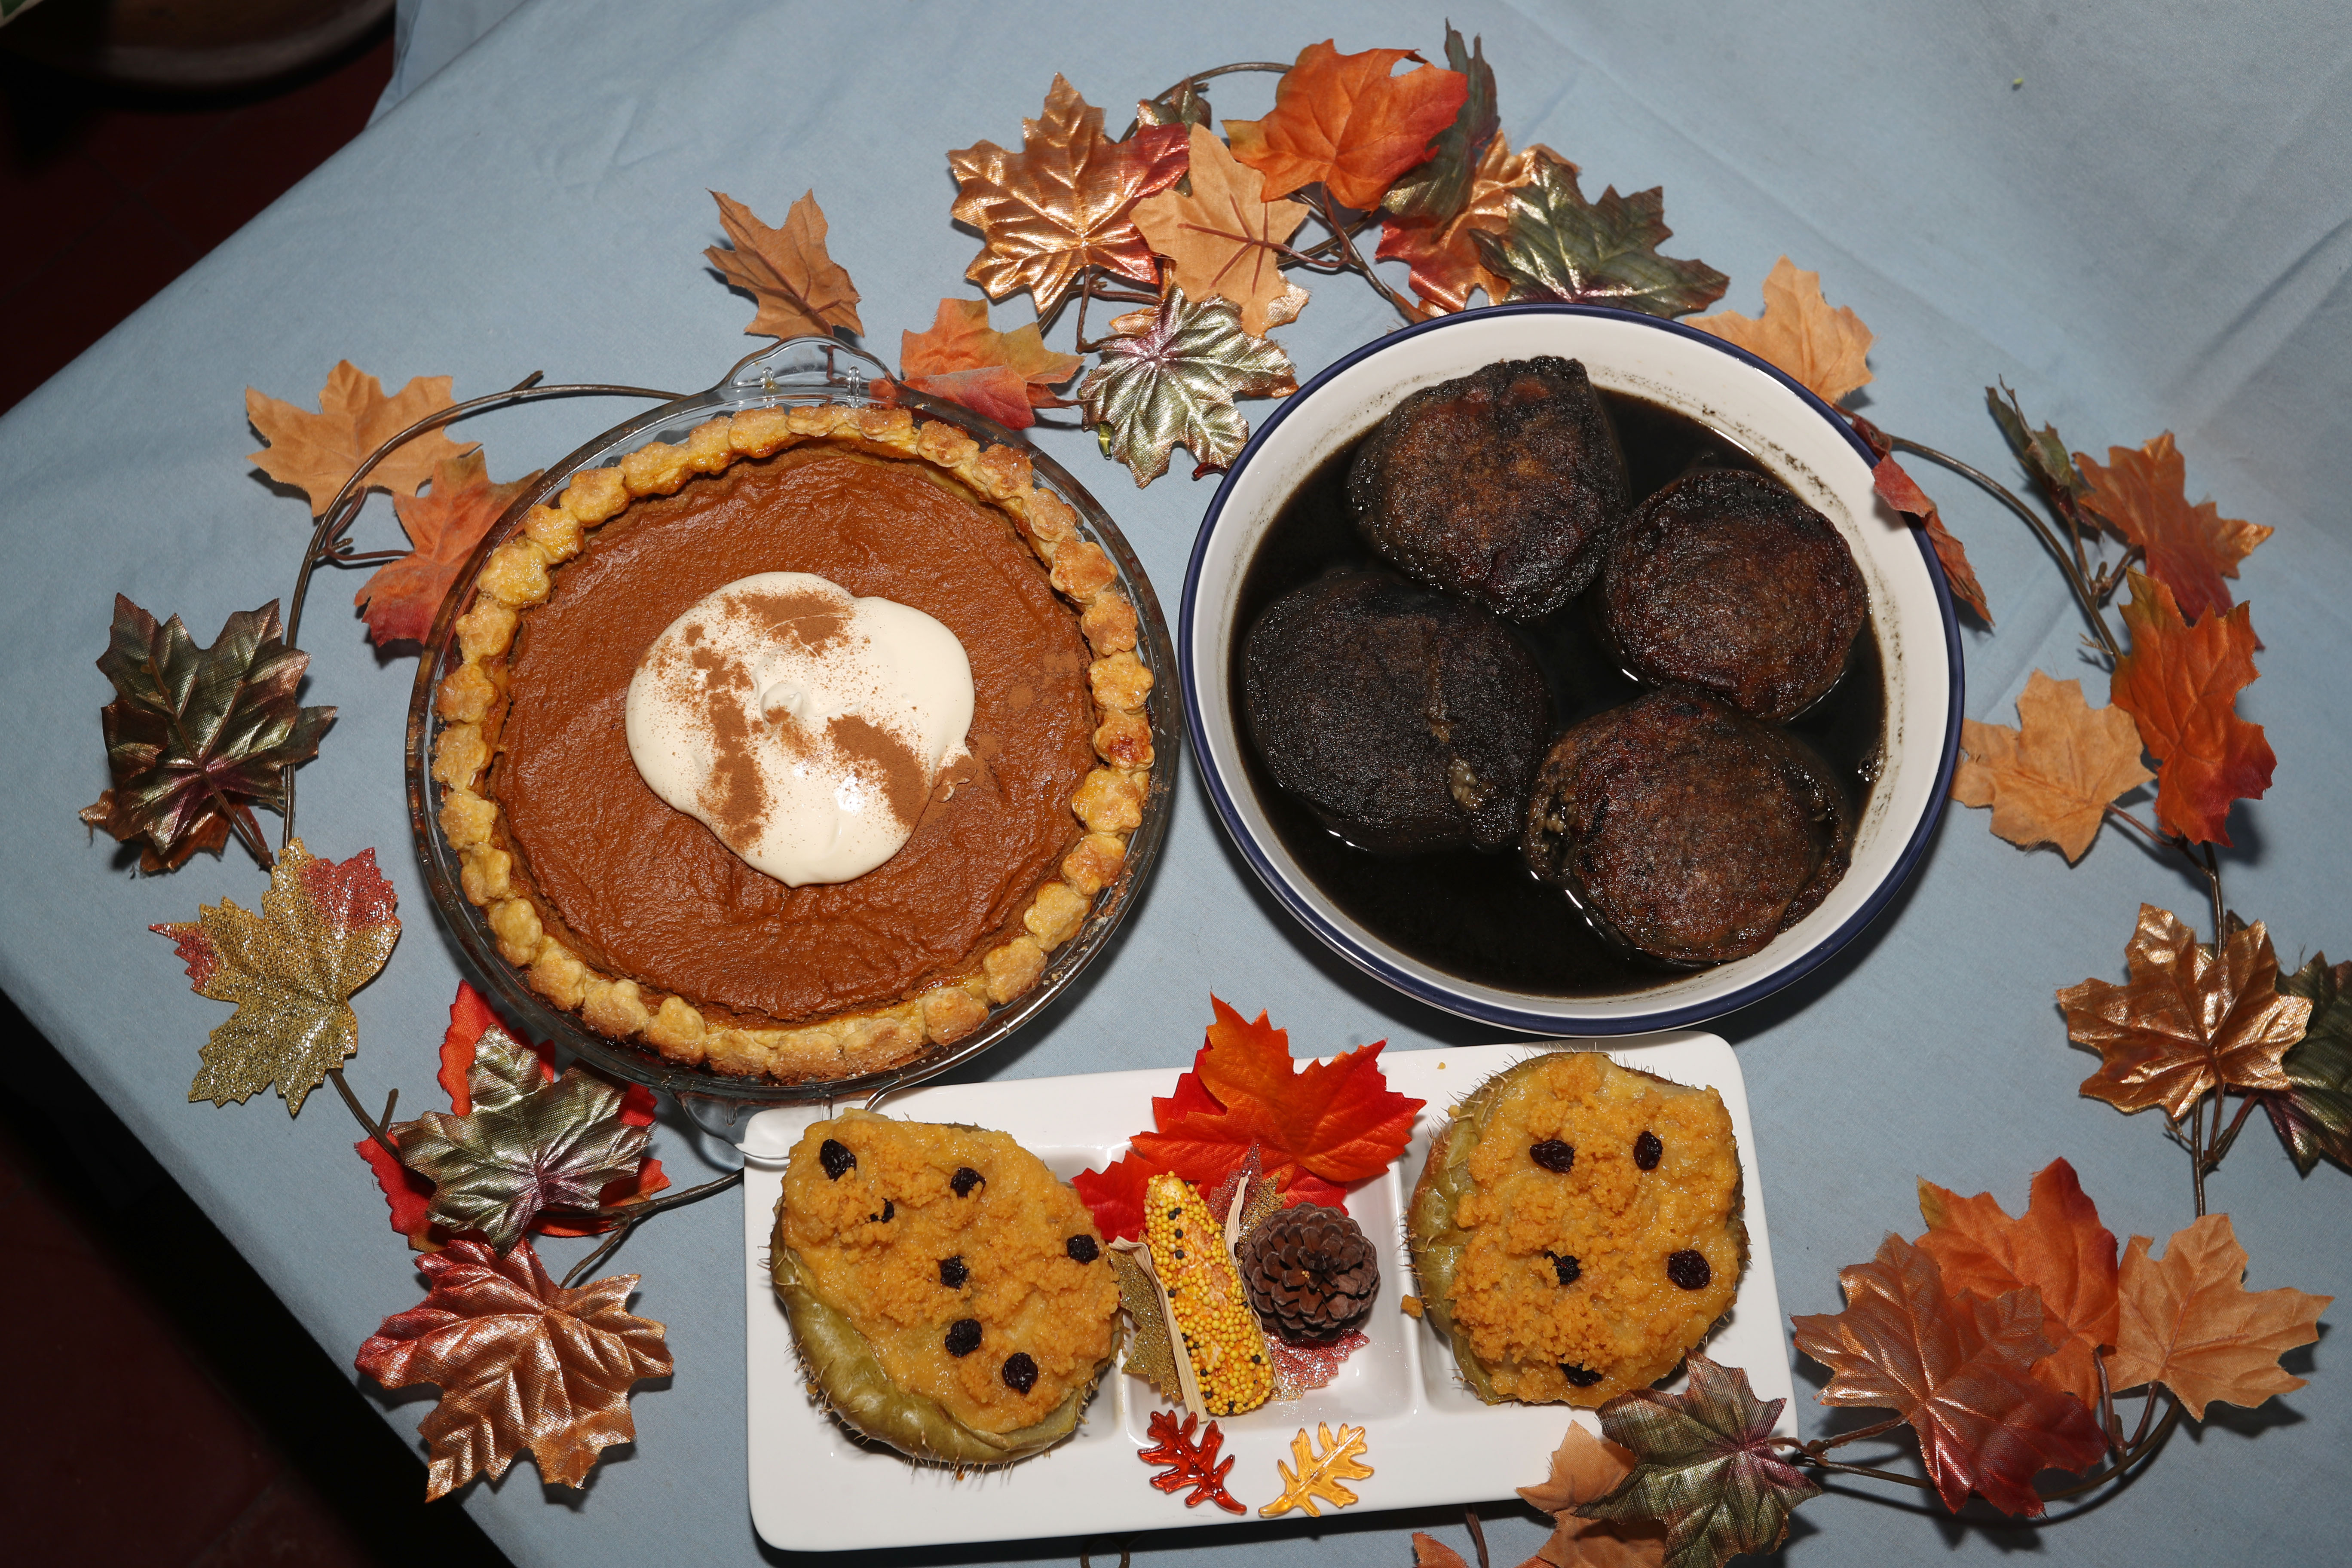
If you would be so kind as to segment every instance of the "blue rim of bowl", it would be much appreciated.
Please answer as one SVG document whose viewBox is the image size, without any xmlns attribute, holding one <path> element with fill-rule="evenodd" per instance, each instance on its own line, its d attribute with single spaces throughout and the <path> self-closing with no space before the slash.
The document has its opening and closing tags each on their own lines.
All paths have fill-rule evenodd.
<svg viewBox="0 0 2352 1568">
<path fill-rule="evenodd" d="M 1472 320 L 1510 315 L 1579 315 L 1627 322 L 1690 338 L 1772 378 L 1820 415 L 1871 468 L 1876 461 L 1869 447 L 1829 405 L 1780 370 L 1751 353 L 1679 321 L 1607 307 L 1566 303 L 1497 305 L 1439 317 L 1368 342 L 1329 364 L 1267 416 L 1228 470 L 1203 517 L 1187 567 L 1180 604 L 1176 652 L 1192 754 L 1223 829 L 1277 900 L 1314 935 L 1355 966 L 1409 996 L 1446 1012 L 1505 1027 L 1541 1034 L 1622 1035 L 1673 1028 L 1722 1017 L 1796 983 L 1832 957 L 1866 927 L 1910 880 L 1944 812 L 1956 763 L 1964 700 L 1964 669 L 1957 617 L 1947 577 L 1924 530 L 1912 530 L 1935 592 L 1945 634 L 1950 684 L 1942 751 L 1927 806 L 1889 872 L 1843 924 L 1784 967 L 1724 997 L 1643 1013 L 1568 1019 L 1512 1008 L 1433 984 L 1399 968 L 1325 921 L 1280 872 L 1243 825 L 1225 782 L 1216 769 L 1202 721 L 1194 647 L 1200 581 L 1207 548 L 1237 477 L 1293 408 L 1339 374 L 1399 342 Z"/>
</svg>

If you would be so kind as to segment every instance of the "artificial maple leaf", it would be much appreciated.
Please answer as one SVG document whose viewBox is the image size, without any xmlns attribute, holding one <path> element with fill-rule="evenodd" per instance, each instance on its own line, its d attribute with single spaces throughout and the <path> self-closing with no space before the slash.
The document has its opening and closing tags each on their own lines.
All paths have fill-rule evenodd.
<svg viewBox="0 0 2352 1568">
<path fill-rule="evenodd" d="M 919 390 L 974 407 L 1013 428 L 1024 428 L 1034 422 L 1029 408 L 1062 406 L 1065 402 L 1050 389 L 1076 376 L 1085 363 L 1080 355 L 1058 353 L 1045 348 L 1039 325 L 1033 322 L 1005 333 L 991 329 L 986 301 L 941 299 L 931 328 L 922 333 L 902 332 L 901 381 Z"/>
<path fill-rule="evenodd" d="M 1042 317 L 1051 313 L 1083 270 L 1095 266 L 1148 286 L 1158 282 L 1149 244 L 1132 219 L 1136 203 L 1173 184 L 1186 173 L 1189 136 L 1183 125 L 1143 126 L 1128 141 L 1113 143 L 1102 134 L 1102 110 L 1087 104 L 1058 72 L 1038 119 L 1024 121 L 1024 148 L 1016 154 L 986 141 L 948 154 L 959 186 L 951 215 L 980 230 L 986 245 L 965 273 L 996 300 L 1027 287 Z"/>
<path fill-rule="evenodd" d="M 2095 977 L 2057 993 L 2074 1043 L 2102 1054 L 2103 1066 L 2080 1086 L 2084 1095 L 2105 1100 L 2127 1114 L 2159 1105 L 2175 1122 L 2189 1114 L 2204 1094 L 2224 1085 L 2254 1091 L 2287 1089 L 2279 1058 L 2302 1037 L 2312 1009 L 2311 1001 L 2278 991 L 2276 953 L 2262 921 L 2231 931 L 2218 959 L 2174 913 L 2144 903 L 2126 952 L 2130 981 L 2122 987 Z"/>
<path fill-rule="evenodd" d="M 1358 1495 L 1343 1483 L 1372 1477 L 1375 1469 L 1360 1461 L 1368 1440 L 1366 1428 L 1341 1424 L 1336 1437 L 1328 1425 L 1318 1422 L 1317 1441 L 1311 1446 L 1303 1426 L 1294 1437 L 1290 1449 L 1298 1469 L 1276 1461 L 1285 1486 L 1276 1500 L 1258 1509 L 1260 1517 L 1275 1517 L 1302 1507 L 1311 1519 L 1319 1517 L 1318 1500 L 1340 1509 L 1358 1502 Z"/>
<path fill-rule="evenodd" d="M 1255 336 L 1294 320 L 1307 300 L 1307 291 L 1290 283 L 1278 269 L 1279 258 L 1272 247 L 1285 244 L 1306 219 L 1307 208 L 1296 201 L 1267 202 L 1260 198 L 1261 176 L 1238 162 L 1207 128 L 1197 125 L 1190 127 L 1190 195 L 1166 190 L 1137 205 L 1133 219 L 1157 253 L 1171 259 L 1175 283 L 1194 300 L 1222 297 L 1238 307 L 1242 330 Z"/>
<path fill-rule="evenodd" d="M 1414 1568 L 1469 1568 L 1467 1562 L 1456 1552 L 1424 1532 L 1415 1531 L 1412 1537 L 1414 1552 Z"/>
<path fill-rule="evenodd" d="M 1216 1110 L 1185 1102 L 1182 1079 L 1177 1101 L 1155 1105 L 1160 1131 L 1138 1134 L 1131 1142 L 1139 1154 L 1199 1184 L 1213 1185 L 1256 1147 L 1266 1177 L 1288 1194 L 1304 1175 L 1337 1184 L 1366 1180 L 1384 1170 L 1403 1152 L 1423 1101 L 1390 1090 L 1377 1063 L 1384 1041 L 1360 1047 L 1326 1064 L 1292 1058 L 1286 1032 L 1273 1027 L 1264 1013 L 1253 1023 L 1213 996 L 1214 1016 L 1190 1076 Z"/>
<path fill-rule="evenodd" d="M 1232 1497 L 1224 1483 L 1235 1462 L 1233 1457 L 1217 1459 L 1223 1436 L 1214 1420 L 1207 1424 L 1196 1444 L 1192 1437 L 1198 1416 L 1187 1414 L 1180 1426 L 1173 1412 L 1165 1409 L 1153 1411 L 1148 1421 L 1148 1435 L 1158 1440 L 1156 1446 L 1140 1450 L 1138 1457 L 1149 1465 L 1171 1467 L 1150 1479 L 1153 1488 L 1171 1494 L 1189 1486 L 1192 1489 L 1183 1500 L 1190 1508 L 1208 1500 L 1224 1510 L 1237 1514 L 1246 1513 L 1246 1508 Z"/>
<path fill-rule="evenodd" d="M 1180 287 L 1171 285 L 1159 309 L 1132 311 L 1113 320 L 1097 364 L 1078 385 L 1077 396 L 1107 454 L 1128 463 L 1140 489 L 1166 472 L 1175 446 L 1187 446 L 1204 468 L 1229 464 L 1247 440 L 1249 427 L 1233 402 L 1237 395 L 1282 395 L 1296 389 L 1294 366 L 1280 346 L 1243 330 L 1237 307 L 1220 298 L 1192 304 Z"/>
<path fill-rule="evenodd" d="M 387 1318 L 357 1353 L 355 1365 L 387 1389 L 428 1383 L 440 1386 L 442 1397 L 419 1426 L 430 1452 L 427 1501 L 445 1496 L 482 1473 L 495 1480 L 526 1447 L 532 1453 L 545 1482 L 581 1488 L 604 1448 L 635 1438 L 628 1398 L 635 1382 L 673 1373 L 663 1324 L 625 1311 L 639 1276 L 612 1276 L 574 1289 L 556 1287 L 526 1241 L 503 1257 L 481 1243 L 462 1239 L 416 1260 L 430 1287 L 422 1305 Z"/>
<path fill-rule="evenodd" d="M 228 900 L 201 908 L 197 921 L 150 926 L 173 941 L 196 994 L 237 1005 L 231 1018 L 212 1030 L 188 1099 L 241 1102 L 273 1082 L 295 1115 L 308 1092 L 356 1051 L 356 1019 L 347 998 L 381 971 L 400 934 L 394 890 L 378 871 L 373 848 L 338 863 L 310 856 L 297 837 L 278 856 L 258 915 Z"/>
<path fill-rule="evenodd" d="M 2029 1286 L 2038 1290 L 2043 1311 L 2043 1334 L 2057 1349 L 2032 1365 L 2032 1376 L 2095 1409 L 2098 1393 L 2095 1350 L 2116 1340 L 2116 1244 L 2065 1159 L 2055 1160 L 2032 1179 L 2029 1209 L 2012 1219 L 1989 1192 L 1966 1199 L 1923 1178 L 1918 1183 L 1920 1209 L 1928 1230 L 1916 1244 L 1937 1261 L 1946 1289 L 1989 1300 Z"/>
<path fill-rule="evenodd" d="M 1386 217 L 1444 225 L 1461 212 L 1471 194 L 1483 151 L 1499 131 L 1495 75 L 1484 58 L 1482 37 L 1465 47 L 1462 34 L 1446 22 L 1444 49 L 1448 68 L 1465 78 L 1467 93 L 1453 121 L 1430 142 L 1428 160 L 1394 180 L 1380 205 Z"/>
<path fill-rule="evenodd" d="M 2111 446 L 2105 468 L 2081 452 L 2074 457 L 2089 489 L 2085 503 L 2127 541 L 2144 549 L 2150 574 L 2172 590 L 2185 616 L 2192 621 L 2231 606 L 2231 597 L 2223 579 L 2238 577 L 2238 563 L 2275 531 L 2271 527 L 2219 516 L 2217 504 L 2210 500 L 2191 507 L 2185 500 L 2185 460 L 2168 431 L 2137 449 Z"/>
<path fill-rule="evenodd" d="M 283 770 L 312 757 L 336 709 L 299 706 L 295 698 L 310 656 L 285 646 L 277 602 L 229 616 L 214 645 L 198 649 L 178 615 L 160 626 L 150 614 L 118 593 L 107 650 L 96 662 L 118 694 L 100 712 L 112 786 L 78 815 L 85 824 L 124 842 L 141 840 L 141 868 L 151 873 L 175 869 L 199 849 L 218 851 L 239 824 L 252 845 L 263 842 L 250 805 L 283 810 Z"/>
<path fill-rule="evenodd" d="M 1850 306 L 1829 307 L 1822 292 L 1819 273 L 1800 269 L 1783 254 L 1762 284 L 1763 312 L 1756 319 L 1731 310 L 1698 318 L 1687 323 L 1749 352 L 1781 370 L 1826 403 L 1834 404 L 1874 379 L 1864 358 L 1874 336 Z"/>
<path fill-rule="evenodd" d="M 1869 420 L 1850 411 L 1841 411 L 1874 454 L 1873 481 L 1875 493 L 1926 533 L 1954 597 L 1989 627 L 1993 625 L 1985 594 L 1959 541 L 1943 524 L 1937 508 L 1893 457 L 1891 440 Z"/>
<path fill-rule="evenodd" d="M 1593 1435 L 1573 1422 L 1551 1458 L 1549 1476 L 1539 1486 L 1517 1488 L 1519 1498 L 1555 1519 L 1555 1531 L 1524 1568 L 1541 1563 L 1554 1568 L 1659 1568 L 1665 1559 L 1665 1527 L 1658 1521 L 1633 1519 L 1603 1521 L 1583 1519 L 1576 1510 L 1610 1494 L 1632 1474 L 1637 1461 L 1632 1450 Z"/>
<path fill-rule="evenodd" d="M 414 377 L 397 393 L 386 398 L 378 379 L 340 360 L 322 388 L 319 414 L 247 388 L 247 420 L 269 445 L 247 458 L 276 480 L 305 492 L 314 517 L 322 515 L 346 482 L 378 447 L 416 422 L 452 406 L 450 376 Z M 370 470 L 365 486 L 399 494 L 415 494 L 439 465 L 470 450 L 436 428 L 412 437 Z"/>
<path fill-rule="evenodd" d="M 828 225 L 811 190 L 793 204 L 781 228 L 765 226 L 749 207 L 722 193 L 712 192 L 732 248 L 707 247 L 705 256 L 730 285 L 751 294 L 759 308 L 744 331 L 783 338 L 804 335 L 831 336 L 836 327 L 862 336 L 863 328 L 856 308 L 860 297 L 847 271 L 831 258 L 825 246 Z"/>
<path fill-rule="evenodd" d="M 2334 1298 L 2283 1288 L 2251 1293 L 2242 1287 L 2247 1258 L 2227 1215 L 2205 1215 L 2169 1238 L 2163 1259 L 2149 1256 L 2150 1237 L 2132 1237 L 2120 1262 L 2120 1332 L 2109 1372 L 2118 1390 L 2158 1382 L 2169 1388 L 2194 1418 L 2203 1419 L 2208 1404 L 2217 1401 L 2252 1408 L 2306 1383 L 2277 1364 L 2284 1352 L 2317 1340 L 2316 1321 Z"/>
<path fill-rule="evenodd" d="M 1722 1367 L 1696 1351 L 1687 1357 L 1688 1383 L 1680 1395 L 1646 1388 L 1622 1394 L 1598 1411 L 1605 1436 L 1633 1455 L 1634 1468 L 1615 1491 L 1578 1507 L 1578 1517 L 1634 1524 L 1663 1523 L 1667 1568 L 1717 1568 L 1736 1554 L 1773 1551 L 1784 1538 L 1789 1512 L 1822 1491 L 1772 1447 L 1772 1429 L 1787 1401 L 1757 1401 L 1743 1369 Z"/>
<path fill-rule="evenodd" d="M 1378 49 L 1339 55 L 1333 39 L 1307 46 L 1278 80 L 1275 110 L 1262 120 L 1224 121 L 1234 155 L 1265 175 L 1265 199 L 1275 200 L 1318 181 L 1339 205 L 1366 211 L 1377 206 L 1396 177 L 1433 156 L 1432 139 L 1453 123 L 1469 94 L 1469 82 L 1462 73 L 1423 64 L 1400 78 L 1390 74 L 1399 60 L 1422 58 L 1414 50 Z"/>
<path fill-rule="evenodd" d="M 1377 258 L 1403 260 L 1411 267 L 1411 286 L 1432 310 L 1457 311 L 1467 309 L 1471 293 L 1483 289 L 1490 304 L 1501 302 L 1511 284 L 1488 270 L 1474 237 L 1478 233 L 1500 234 L 1508 225 L 1514 191 L 1531 181 L 1538 160 L 1558 157 L 1541 144 L 1513 154 L 1507 137 L 1498 132 L 1486 143 L 1461 207 L 1442 224 L 1385 217 Z"/>
<path fill-rule="evenodd" d="M 2005 1513 L 2032 1516 L 2044 1509 L 2032 1479 L 2042 1468 L 2086 1469 L 2107 1450 L 2099 1425 L 2083 1404 L 2031 1375 L 2030 1368 L 2054 1348 L 2044 1335 L 2045 1315 L 2036 1289 L 2017 1289 L 1989 1300 L 1948 1296 L 1934 1255 L 1889 1234 L 1874 1261 L 1840 1270 L 1847 1307 L 1839 1313 L 1795 1316 L 1795 1348 L 1832 1369 L 1834 1375 L 1820 1395 L 1822 1404 L 1892 1409 L 1916 1430 L 1925 1468 L 1948 1509 L 1957 1512 L 1972 1489 Z"/>
<path fill-rule="evenodd" d="M 2187 625 L 2168 587 L 2135 571 L 2128 574 L 2133 598 L 2120 612 L 2131 634 L 2131 647 L 2116 664 L 2110 700 L 2133 714 L 2147 751 L 2159 760 L 2157 816 L 2162 828 L 2196 841 L 2230 845 L 2224 825 L 2236 799 L 2262 797 L 2271 781 L 2276 759 L 2261 726 L 2241 719 L 2234 710 L 2235 694 L 2258 677 L 2251 657 L 2257 644 L 2246 605 Z"/>
<path fill-rule="evenodd" d="M 354 604 L 363 611 L 371 639 L 380 647 L 396 641 L 424 641 L 441 604 L 473 549 L 515 498 L 539 477 L 536 471 L 512 482 L 494 483 L 488 476 L 485 458 L 478 448 L 436 466 L 429 494 L 394 499 L 394 510 L 412 545 L 411 552 L 373 572 L 355 595 Z"/>
<path fill-rule="evenodd" d="M 2017 701 L 2020 728 L 1963 721 L 1960 761 L 1952 780 L 1951 796 L 1968 806 L 1992 806 L 1991 832 L 2021 847 L 2052 843 L 2072 862 L 2081 859 L 2100 829 L 2108 803 L 2155 777 L 2142 766 L 2140 736 L 2129 714 L 2113 706 L 2092 710 L 2083 700 L 2080 680 L 2055 681 L 2037 668 Z"/>
<path fill-rule="evenodd" d="M 1073 1189 L 1088 1207 L 1101 1234 L 1109 1240 L 1134 1240 L 1140 1237 L 1145 1220 L 1146 1193 L 1151 1175 L 1171 1173 L 1140 1155 L 1130 1152 L 1109 1163 L 1102 1172 L 1082 1171 L 1072 1181 Z"/>
<path fill-rule="evenodd" d="M 2038 432 L 2031 428 L 2014 393 L 2004 385 L 1986 388 L 1987 405 L 2011 450 L 2053 505 L 2066 519 L 2096 533 L 2096 520 L 2084 517 L 2081 506 L 2090 489 L 2070 458 L 2066 444 L 2053 426 L 2045 424 Z"/>
<path fill-rule="evenodd" d="M 1621 196 L 1611 185 L 1598 203 L 1588 203 L 1580 192 L 1576 166 L 1554 156 L 1538 157 L 1528 182 L 1510 192 L 1508 220 L 1500 232 L 1472 235 L 1486 268 L 1510 284 L 1507 300 L 1596 303 L 1671 318 L 1703 310 L 1724 295 L 1729 279 L 1701 261 L 1664 258 L 1655 248 L 1673 234 L 1664 222 L 1661 187 Z"/>
<path fill-rule="evenodd" d="M 2289 1087 L 2283 1090 L 2258 1092 L 2263 1107 L 2300 1173 L 2306 1175 L 2323 1156 L 2352 1171 L 2352 963 L 2329 967 L 2323 955 L 2316 955 L 2280 986 L 2281 991 L 2309 1000 L 2313 1009 L 2304 1037 L 2281 1058 L 2280 1067 Z"/>
</svg>

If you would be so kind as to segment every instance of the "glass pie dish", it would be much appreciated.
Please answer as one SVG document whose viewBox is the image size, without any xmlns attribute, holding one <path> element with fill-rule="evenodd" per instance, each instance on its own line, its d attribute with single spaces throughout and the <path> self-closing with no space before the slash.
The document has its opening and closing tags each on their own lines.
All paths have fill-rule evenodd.
<svg viewBox="0 0 2352 1568">
<path fill-rule="evenodd" d="M 1165 832 L 1179 744 L 1173 654 L 1165 621 L 1149 581 L 1113 521 L 1073 477 L 1021 437 L 957 405 L 901 388 L 877 398 L 872 378 L 885 368 L 858 351 L 827 339 L 796 339 L 747 357 L 709 390 L 661 405 L 604 432 L 547 470 L 519 495 L 477 548 L 442 606 L 426 641 L 411 700 L 404 760 L 412 826 L 422 870 L 436 908 L 500 1010 L 536 1037 L 554 1040 L 607 1072 L 689 1099 L 748 1105 L 873 1097 L 929 1079 L 995 1046 L 1048 1005 L 1105 947 L 1150 870 Z M 534 974 L 542 966 L 514 962 L 511 923 L 505 942 L 467 877 L 467 855 L 480 855 L 479 837 L 452 842 L 445 805 L 497 815 L 465 785 L 453 789 L 446 752 L 452 742 L 490 757 L 489 739 L 450 715 L 445 685 L 454 674 L 480 683 L 479 668 L 467 666 L 467 627 L 502 589 L 501 564 L 530 550 L 525 525 L 576 491 L 572 482 L 614 484 L 618 464 L 675 463 L 692 432 L 781 428 L 787 415 L 803 438 L 865 440 L 860 432 L 895 416 L 904 454 L 942 460 L 913 452 L 900 408 L 919 417 L 947 447 L 979 456 L 981 468 L 1016 454 L 1039 516 L 1069 515 L 1066 537 L 1055 550 L 1034 544 L 1047 561 L 1090 562 L 1133 609 L 1133 653 L 1118 655 L 1130 672 L 1137 661 L 1153 679 L 1139 703 L 1151 750 L 1147 761 L 1121 776 L 1139 784 L 1122 860 L 1079 908 L 1057 882 L 1040 890 L 1056 892 L 1069 914 L 1049 941 L 1030 911 L 1035 943 L 1013 930 L 1035 979 L 997 986 L 992 950 L 988 985 L 968 975 L 969 1016 L 950 1032 L 914 1026 L 912 1040 L 832 1076 L 772 1076 L 719 1069 L 601 1029 Z M 888 1004 L 902 1013 L 935 991 L 917 991 Z M 1026 501 L 1006 501 L 995 509 L 1024 519 Z M 636 494 L 667 495 L 693 479 Z M 614 982 L 588 968 L 590 989 Z M 616 971 L 635 997 L 637 976 Z M 578 955 L 565 951 L 562 959 L 579 973 Z M 1100 550 L 1068 554 L 1075 541 Z M 1054 584 L 1076 604 L 1057 571 Z M 711 1030 L 750 1036 L 730 1023 Z M 691 1015 L 695 1001 L 675 997 Z"/>
</svg>

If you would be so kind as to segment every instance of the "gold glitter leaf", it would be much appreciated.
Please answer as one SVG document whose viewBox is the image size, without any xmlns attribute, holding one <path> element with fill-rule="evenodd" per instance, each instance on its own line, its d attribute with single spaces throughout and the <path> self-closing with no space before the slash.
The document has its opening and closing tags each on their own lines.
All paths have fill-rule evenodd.
<svg viewBox="0 0 2352 1568">
<path fill-rule="evenodd" d="M 1108 1256 L 1133 1331 L 1123 1366 L 1125 1372 L 1142 1378 L 1154 1391 L 1171 1403 L 1182 1404 L 1183 1397 L 1162 1302 L 1157 1285 L 1136 1257 L 1140 1248 L 1132 1244 L 1113 1244 Z"/>
<path fill-rule="evenodd" d="M 173 941 L 197 994 L 237 1005 L 236 1014 L 212 1031 L 188 1098 L 220 1104 L 246 1100 L 274 1084 L 295 1115 L 308 1092 L 356 1050 L 356 1019 L 347 998 L 382 970 L 400 933 L 394 889 L 378 870 L 372 847 L 340 864 L 309 855 L 298 837 L 278 857 L 258 915 L 227 900 L 201 909 L 197 921 L 151 926 Z"/>
</svg>

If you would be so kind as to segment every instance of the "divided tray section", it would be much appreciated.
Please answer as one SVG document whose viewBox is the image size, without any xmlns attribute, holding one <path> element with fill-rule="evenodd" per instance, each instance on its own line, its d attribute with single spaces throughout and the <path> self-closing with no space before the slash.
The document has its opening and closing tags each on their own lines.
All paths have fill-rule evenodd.
<svg viewBox="0 0 2352 1568">
<path fill-rule="evenodd" d="M 1245 1521 L 1207 1504 L 1194 1509 L 1150 1487 L 1137 1451 L 1150 1445 L 1148 1418 L 1162 1403 L 1142 1381 L 1112 1368 L 1076 1436 L 1051 1452 L 1002 1470 L 963 1473 L 916 1465 L 856 1437 L 812 1402 L 768 1274 L 769 1240 L 787 1151 L 828 1110 L 808 1105 L 761 1112 L 746 1126 L 745 1214 L 750 1498 L 755 1527 L 772 1546 L 806 1551 L 966 1542 Z M 1405 1208 L 1430 1144 L 1457 1100 L 1490 1075 L 1541 1049 L 1592 1047 L 1591 1042 L 1535 1043 L 1382 1054 L 1391 1087 L 1426 1101 L 1405 1154 L 1383 1174 L 1348 1192 L 1348 1211 L 1369 1236 L 1386 1244 L 1381 1288 L 1366 1331 L 1371 1342 L 1349 1357 L 1330 1386 L 1218 1424 L 1235 1463 L 1227 1485 L 1252 1510 L 1274 1499 L 1293 1434 L 1322 1423 L 1364 1426 L 1374 1477 L 1354 1484 L 1357 1511 L 1490 1500 L 1544 1479 L 1547 1457 L 1572 1418 L 1597 1431 L 1592 1416 L 1557 1405 L 1485 1405 L 1460 1383 L 1450 1349 L 1427 1322 L 1404 1315 L 1402 1299 L 1416 1290 L 1404 1242 Z M 1150 1118 L 1150 1098 L 1172 1093 L 1176 1068 L 921 1089 L 891 1100 L 886 1112 L 904 1119 L 972 1123 L 1010 1133 L 1065 1180 L 1116 1158 Z M 1613 1058 L 1685 1083 L 1709 1084 L 1722 1092 L 1739 1141 L 1750 1258 L 1731 1316 L 1706 1346 L 1718 1362 L 1745 1368 L 1759 1398 L 1786 1398 L 1792 1391 L 1746 1098 L 1730 1047 L 1714 1036 L 1679 1032 L 1611 1044 Z"/>
</svg>

